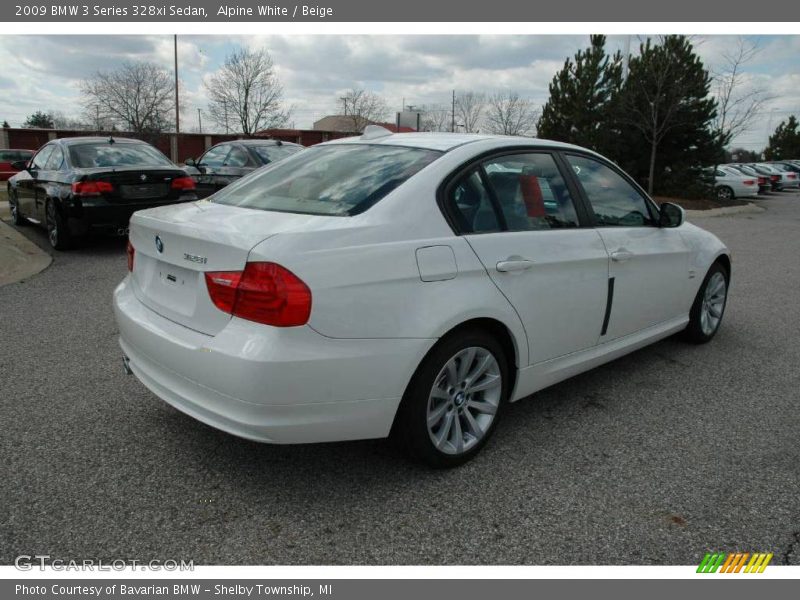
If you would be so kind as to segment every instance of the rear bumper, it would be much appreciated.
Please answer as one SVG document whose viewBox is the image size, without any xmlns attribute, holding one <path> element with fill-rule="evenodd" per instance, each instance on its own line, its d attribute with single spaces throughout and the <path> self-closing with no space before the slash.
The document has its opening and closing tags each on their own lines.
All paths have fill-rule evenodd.
<svg viewBox="0 0 800 600">
<path fill-rule="evenodd" d="M 120 344 L 131 370 L 143 384 L 159 397 L 179 410 L 213 427 L 247 439 L 275 443 L 306 443 L 386 437 L 407 384 L 421 359 L 436 340 L 348 340 L 325 338 L 308 327 L 275 328 L 233 319 L 216 337 L 202 334 L 165 319 L 142 304 L 133 293 L 126 278 L 114 292 L 114 308 L 120 332 Z"/>
</svg>

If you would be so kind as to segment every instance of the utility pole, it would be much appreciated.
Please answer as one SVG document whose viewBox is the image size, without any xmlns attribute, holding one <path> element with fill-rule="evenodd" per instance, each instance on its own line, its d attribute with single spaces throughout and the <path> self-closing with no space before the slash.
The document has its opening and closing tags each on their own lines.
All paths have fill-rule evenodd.
<svg viewBox="0 0 800 600">
<path fill-rule="evenodd" d="M 452 100 L 451 121 L 451 132 L 455 132 L 455 90 L 453 90 L 452 93 Z"/>
<path fill-rule="evenodd" d="M 347 114 L 347 97 L 340 97 L 340 99 L 341 101 L 342 99 L 344 112 L 343 113 L 345 117 Z"/>
<path fill-rule="evenodd" d="M 228 116 L 227 103 L 227 99 L 223 100 L 224 114 L 225 126 L 226 134 L 230 133 L 229 132 Z"/>
<path fill-rule="evenodd" d="M 100 132 L 100 118 L 99 114 L 100 110 L 99 109 L 99 105 L 95 105 L 96 111 L 96 128 L 97 132 Z"/>
<path fill-rule="evenodd" d="M 178 63 L 177 40 L 177 36 L 175 33 L 174 38 L 174 60 L 175 82 L 175 101 L 176 133 L 180 133 L 179 114 L 179 105 L 178 74 Z"/>
<path fill-rule="evenodd" d="M 202 133 L 202 125 L 201 110 L 198 106 L 197 110 L 199 127 L 199 133 Z"/>
</svg>

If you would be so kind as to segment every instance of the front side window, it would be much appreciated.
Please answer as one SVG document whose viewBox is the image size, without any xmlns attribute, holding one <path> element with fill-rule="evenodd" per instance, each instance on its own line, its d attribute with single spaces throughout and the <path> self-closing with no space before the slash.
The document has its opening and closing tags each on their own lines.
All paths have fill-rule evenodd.
<svg viewBox="0 0 800 600">
<path fill-rule="evenodd" d="M 509 155 L 489 160 L 483 164 L 487 178 L 493 190 L 508 231 L 521 231 L 579 227 L 578 217 L 570 194 L 552 155 L 544 153 L 526 153 Z"/>
<path fill-rule="evenodd" d="M 32 162 L 31 168 L 35 170 L 44 170 L 50 155 L 53 151 L 54 145 L 51 144 L 46 146 L 37 153 Z"/>
<path fill-rule="evenodd" d="M 204 154 L 199 162 L 201 165 L 209 167 L 221 167 L 224 165 L 226 157 L 231 148 L 230 144 L 224 144 L 217 146 L 210 149 Z"/>
<path fill-rule="evenodd" d="M 374 144 L 338 144 L 311 148 L 229 185 L 214 195 L 212 202 L 270 211 L 337 216 L 353 215 L 365 211 L 441 155 L 439 151 Z"/>
<path fill-rule="evenodd" d="M 118 142 L 93 142 L 71 145 L 69 149 L 71 163 L 77 168 L 114 167 L 173 167 L 172 163 L 158 150 L 146 144 Z"/>
<path fill-rule="evenodd" d="M 636 188 L 609 166 L 589 157 L 574 155 L 567 155 L 567 159 L 574 171 L 590 203 L 595 216 L 596 225 L 600 227 L 611 226 L 654 226 L 658 224 L 653 217 L 648 202 Z"/>
<path fill-rule="evenodd" d="M 53 150 L 48 159 L 44 169 L 54 171 L 59 170 L 62 168 L 64 161 L 64 156 L 62 151 L 60 147 L 54 146 Z"/>
<path fill-rule="evenodd" d="M 248 153 L 243 148 L 236 146 L 234 146 L 225 160 L 224 165 L 231 167 L 243 167 L 247 165 L 249 161 Z"/>
</svg>

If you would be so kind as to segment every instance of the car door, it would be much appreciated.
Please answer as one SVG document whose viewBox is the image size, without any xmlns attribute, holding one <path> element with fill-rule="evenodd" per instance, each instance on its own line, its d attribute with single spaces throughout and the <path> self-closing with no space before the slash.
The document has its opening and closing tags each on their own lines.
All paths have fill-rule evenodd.
<svg viewBox="0 0 800 600">
<path fill-rule="evenodd" d="M 608 317 L 600 341 L 605 342 L 631 334 L 674 318 L 687 315 L 691 302 L 687 302 L 690 277 L 705 275 L 689 273 L 690 251 L 681 234 L 681 228 L 661 228 L 658 224 L 658 213 L 654 204 L 632 182 L 613 166 L 593 157 L 569 153 L 564 156 L 572 168 L 593 214 L 596 226 L 609 254 L 609 307 Z"/>
<path fill-rule="evenodd" d="M 224 167 L 226 158 L 230 151 L 232 146 L 231 144 L 220 144 L 209 149 L 196 163 L 199 169 L 200 174 L 194 176 L 196 184 L 196 191 L 198 198 L 204 198 L 214 193 L 219 189 L 218 180 L 218 171 Z"/>
<path fill-rule="evenodd" d="M 592 227 L 583 227 L 585 220 L 553 155 L 547 152 L 525 151 L 488 158 L 468 171 L 450 188 L 449 197 L 456 224 L 483 264 L 492 280 L 517 311 L 525 328 L 530 348 L 530 365 L 595 346 L 602 324 L 607 293 L 608 257 L 600 235 Z"/>
<path fill-rule="evenodd" d="M 35 186 L 34 205 L 34 214 L 36 219 L 43 222 L 45 221 L 45 208 L 51 187 L 57 179 L 60 170 L 64 164 L 64 155 L 61 146 L 57 144 L 52 144 L 52 149 L 38 174 Z"/>
<path fill-rule="evenodd" d="M 47 144 L 36 153 L 30 163 L 27 172 L 27 176 L 20 178 L 17 190 L 20 211 L 25 215 L 38 221 L 42 220 L 36 214 L 36 191 L 39 184 L 39 177 L 43 171 L 49 157 L 53 150 L 54 144 Z"/>
</svg>

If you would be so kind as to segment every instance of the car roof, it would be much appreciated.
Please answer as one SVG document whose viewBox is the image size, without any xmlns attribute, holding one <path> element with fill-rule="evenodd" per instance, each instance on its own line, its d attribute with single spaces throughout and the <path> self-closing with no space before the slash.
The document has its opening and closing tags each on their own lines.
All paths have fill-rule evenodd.
<svg viewBox="0 0 800 600">
<path fill-rule="evenodd" d="M 414 132 L 383 135 L 379 137 L 370 137 L 366 135 L 336 139 L 318 145 L 322 146 L 344 144 L 370 144 L 399 146 L 435 150 L 445 152 L 464 145 L 483 141 L 490 141 L 494 142 L 493 146 L 498 148 L 524 145 L 546 148 L 579 150 L 586 151 L 584 148 L 570 144 L 537 138 L 514 136 L 436 132 Z"/>
<path fill-rule="evenodd" d="M 66 145 L 71 145 L 89 143 L 109 143 L 110 139 L 114 139 L 114 143 L 127 143 L 146 144 L 146 142 L 137 139 L 111 136 L 78 136 L 80 137 L 58 138 L 56 141 Z"/>
<path fill-rule="evenodd" d="M 222 143 L 238 143 L 247 146 L 279 145 L 296 146 L 302 146 L 296 143 L 270 138 L 250 138 L 252 139 L 232 140 L 225 142 L 219 142 Z"/>
</svg>

